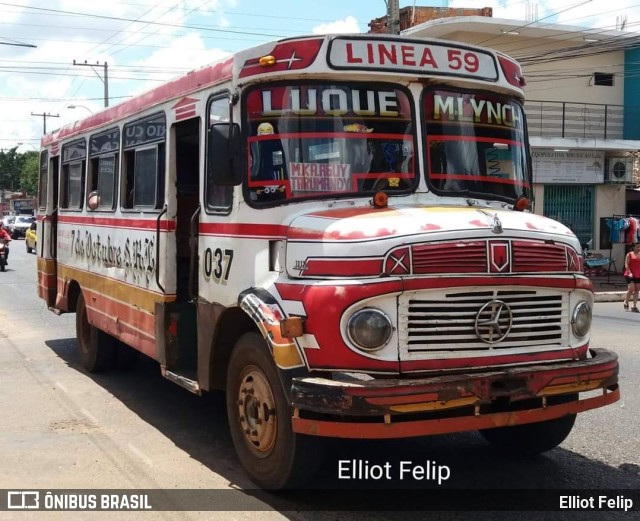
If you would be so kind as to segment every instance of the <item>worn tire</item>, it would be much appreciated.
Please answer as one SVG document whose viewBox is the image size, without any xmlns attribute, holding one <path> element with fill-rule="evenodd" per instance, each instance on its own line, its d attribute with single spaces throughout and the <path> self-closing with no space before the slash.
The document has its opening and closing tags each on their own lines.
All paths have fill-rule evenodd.
<svg viewBox="0 0 640 521">
<path fill-rule="evenodd" d="M 573 428 L 576 418 L 576 414 L 570 414 L 556 419 L 516 426 L 487 429 L 478 432 L 489 442 L 512 454 L 523 455 L 537 455 L 555 448 L 565 440 Z M 564 395 L 549 400 L 550 404 L 567 403 L 578 399 L 578 395 Z"/>
<path fill-rule="evenodd" d="M 76 332 L 79 356 L 82 364 L 86 370 L 93 373 L 105 371 L 113 367 L 115 359 L 115 339 L 92 325 L 88 321 L 87 312 L 84 298 L 81 293 L 78 299 L 76 309 Z"/>
<path fill-rule="evenodd" d="M 278 370 L 262 337 L 255 333 L 246 333 L 236 342 L 230 358 L 227 377 L 226 397 L 228 418 L 232 439 L 240 461 L 253 482 L 263 488 L 277 490 L 301 485 L 314 474 L 321 460 L 321 442 L 311 437 L 297 434 L 292 431 L 291 420 L 291 407 L 283 388 Z"/>
</svg>

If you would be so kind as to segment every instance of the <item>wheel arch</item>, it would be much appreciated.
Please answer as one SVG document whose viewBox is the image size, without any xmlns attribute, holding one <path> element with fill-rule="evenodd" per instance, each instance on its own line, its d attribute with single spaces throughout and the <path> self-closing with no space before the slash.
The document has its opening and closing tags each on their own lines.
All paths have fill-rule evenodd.
<svg viewBox="0 0 640 521">
<path fill-rule="evenodd" d="M 198 363 L 200 368 L 204 367 L 208 374 L 199 374 L 199 381 L 208 383 L 209 389 L 226 389 L 226 384 L 228 363 L 235 344 L 242 335 L 253 331 L 262 337 L 281 376 L 284 387 L 288 393 L 290 378 L 307 372 L 307 366 L 302 352 L 295 339 L 283 337 L 280 328 L 280 320 L 286 316 L 276 299 L 266 289 L 252 288 L 240 294 L 237 307 L 222 308 L 214 309 L 215 323 L 211 328 L 201 328 L 201 330 L 214 330 L 211 340 L 200 345 L 209 346 L 205 364 Z"/>
<path fill-rule="evenodd" d="M 205 379 L 208 383 L 210 389 L 224 390 L 226 387 L 227 369 L 232 350 L 238 339 L 247 332 L 253 332 L 260 333 L 256 324 L 243 310 L 237 307 L 233 307 L 224 309 L 218 317 L 214 328 L 214 332 L 209 344 L 207 359 L 203 364 L 199 363 L 199 367 L 207 368 L 208 375 Z"/>
<path fill-rule="evenodd" d="M 76 310 L 77 302 L 82 290 L 79 283 L 75 280 L 69 280 L 63 282 L 62 290 L 57 292 L 55 307 L 62 312 L 75 312 Z"/>
</svg>

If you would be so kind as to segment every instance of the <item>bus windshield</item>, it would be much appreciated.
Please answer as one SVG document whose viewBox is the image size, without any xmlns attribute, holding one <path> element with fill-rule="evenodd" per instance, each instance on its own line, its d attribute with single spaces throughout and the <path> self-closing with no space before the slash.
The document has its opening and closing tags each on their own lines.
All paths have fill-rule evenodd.
<svg viewBox="0 0 640 521">
<path fill-rule="evenodd" d="M 438 88 L 426 90 L 423 97 L 426 144 L 427 179 L 432 190 L 440 195 L 472 196 L 511 201 L 523 196 L 530 199 L 530 175 L 527 158 L 524 114 L 521 104 L 513 98 L 505 95 Z"/>
<path fill-rule="evenodd" d="M 251 90 L 245 98 L 245 130 L 248 143 L 248 199 L 252 205 L 273 204 L 311 198 L 351 197 L 374 193 L 380 190 L 390 193 L 405 193 L 415 188 L 418 180 L 415 171 L 414 151 L 415 147 L 414 119 L 408 94 L 399 86 L 379 84 L 329 84 L 305 82 L 260 86 Z"/>
</svg>

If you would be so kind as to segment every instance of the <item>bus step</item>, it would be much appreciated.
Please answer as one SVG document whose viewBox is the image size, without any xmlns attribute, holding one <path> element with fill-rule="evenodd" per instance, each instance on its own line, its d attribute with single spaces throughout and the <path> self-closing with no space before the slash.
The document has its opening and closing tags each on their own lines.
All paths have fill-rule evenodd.
<svg viewBox="0 0 640 521">
<path fill-rule="evenodd" d="M 177 384 L 191 392 L 197 395 L 201 395 L 202 392 L 197 381 L 178 374 L 168 370 L 164 367 L 162 367 L 162 375 L 169 380 Z"/>
</svg>

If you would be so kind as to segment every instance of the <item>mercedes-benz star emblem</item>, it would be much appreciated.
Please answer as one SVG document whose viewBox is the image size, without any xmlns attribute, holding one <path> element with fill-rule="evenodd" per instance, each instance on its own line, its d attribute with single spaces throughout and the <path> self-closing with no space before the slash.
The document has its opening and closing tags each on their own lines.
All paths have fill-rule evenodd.
<svg viewBox="0 0 640 521">
<path fill-rule="evenodd" d="M 511 309 L 505 302 L 498 300 L 492 300 L 481 307 L 475 319 L 475 333 L 480 340 L 488 344 L 494 344 L 504 339 L 510 332 L 513 322 L 513 315 Z"/>
</svg>

